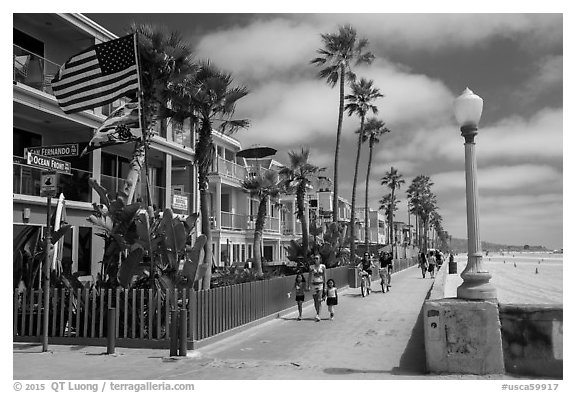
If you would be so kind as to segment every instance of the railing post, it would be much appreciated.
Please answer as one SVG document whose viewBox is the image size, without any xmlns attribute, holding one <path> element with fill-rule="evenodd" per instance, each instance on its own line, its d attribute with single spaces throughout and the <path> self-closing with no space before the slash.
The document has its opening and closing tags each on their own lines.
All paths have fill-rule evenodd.
<svg viewBox="0 0 576 393">
<path fill-rule="evenodd" d="M 170 356 L 178 356 L 178 333 L 179 329 L 178 318 L 178 311 L 173 308 L 170 312 L 170 325 L 169 329 L 170 339 Z"/>
<path fill-rule="evenodd" d="M 107 354 L 115 354 L 116 325 L 116 308 L 109 307 L 107 315 Z"/>
<path fill-rule="evenodd" d="M 179 310 L 179 324 L 178 322 L 179 328 L 179 356 L 187 356 L 187 311 L 184 307 L 184 309 Z"/>
</svg>

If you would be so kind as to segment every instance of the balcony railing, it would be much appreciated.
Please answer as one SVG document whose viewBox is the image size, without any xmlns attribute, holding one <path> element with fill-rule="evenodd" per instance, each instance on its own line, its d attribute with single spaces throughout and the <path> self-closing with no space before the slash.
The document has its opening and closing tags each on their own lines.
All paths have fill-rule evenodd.
<svg viewBox="0 0 576 393">
<path fill-rule="evenodd" d="M 51 81 L 58 72 L 60 65 L 37 55 L 27 50 L 16 45 L 13 45 L 13 81 L 21 83 L 47 93 L 52 94 Z"/>
<path fill-rule="evenodd" d="M 244 230 L 248 229 L 248 216 L 244 214 L 238 214 L 227 212 L 222 211 L 220 214 L 221 219 L 220 228 L 223 229 L 240 230 Z"/>
<path fill-rule="evenodd" d="M 21 157 L 13 156 L 13 193 L 18 194 L 34 196 L 40 196 L 41 169 L 27 165 L 25 160 Z M 67 200 L 86 202 L 91 202 L 91 191 L 87 180 L 93 175 L 90 172 L 72 168 L 71 175 L 62 174 L 58 176 L 57 194 L 63 193 Z"/>
<path fill-rule="evenodd" d="M 224 159 L 222 157 L 218 157 L 214 162 L 212 170 L 214 174 L 215 173 L 235 179 L 241 181 L 245 180 L 247 175 L 247 171 L 245 167 Z"/>
<path fill-rule="evenodd" d="M 113 194 L 119 191 L 123 191 L 127 180 L 119 178 L 105 175 L 101 175 L 101 179 L 100 184 L 109 191 L 108 192 Z M 166 191 L 165 187 L 154 186 L 150 186 L 151 205 L 158 209 L 163 210 L 167 207 L 173 207 L 166 205 L 165 197 Z M 146 201 L 146 187 L 145 183 L 138 181 L 134 192 L 133 201 Z M 188 202 L 187 210 L 178 210 L 177 213 L 186 214 L 190 214 L 190 203 Z M 188 195 L 188 200 L 190 202 L 189 193 Z"/>
</svg>

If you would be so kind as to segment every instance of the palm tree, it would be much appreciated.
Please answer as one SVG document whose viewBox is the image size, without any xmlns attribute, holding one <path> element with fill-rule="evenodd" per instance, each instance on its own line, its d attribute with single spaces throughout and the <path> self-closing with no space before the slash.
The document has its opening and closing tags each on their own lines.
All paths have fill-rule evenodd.
<svg viewBox="0 0 576 393">
<path fill-rule="evenodd" d="M 333 88 L 339 81 L 339 108 L 334 165 L 333 188 L 333 210 L 332 212 L 333 222 L 338 222 L 338 169 L 340 142 L 344 109 L 344 90 L 345 80 L 351 82 L 355 82 L 355 75 L 351 70 L 351 65 L 370 64 L 374 59 L 374 55 L 366 49 L 368 45 L 368 40 L 364 38 L 358 38 L 356 30 L 351 25 L 339 26 L 338 33 L 325 34 L 321 34 L 322 42 L 324 47 L 316 51 L 321 56 L 312 60 L 311 64 L 322 67 L 318 74 L 321 79 L 325 79 L 328 84 Z"/>
<path fill-rule="evenodd" d="M 361 78 L 360 83 L 352 83 L 352 94 L 345 97 L 348 102 L 345 107 L 349 116 L 355 114 L 360 117 L 360 128 L 358 131 L 357 151 L 353 181 L 351 206 L 352 214 L 350 225 L 351 229 L 351 261 L 355 261 L 355 238 L 356 236 L 354 224 L 355 218 L 356 188 L 361 147 L 363 138 L 365 117 L 370 111 L 374 114 L 378 114 L 378 108 L 371 103 L 378 98 L 383 97 L 378 88 L 373 87 L 373 81 Z"/>
<path fill-rule="evenodd" d="M 391 189 L 391 202 L 393 202 L 395 197 L 395 190 L 400 188 L 401 185 L 405 183 L 402 175 L 398 173 L 398 170 L 393 167 L 391 167 L 390 171 L 385 173 L 385 176 L 381 180 L 381 184 L 385 185 Z M 393 228 L 394 211 L 391 209 L 392 213 L 390 217 L 390 228 Z M 394 241 L 393 234 L 390 230 L 390 243 L 393 248 Z"/>
<path fill-rule="evenodd" d="M 318 172 L 325 170 L 308 162 L 311 151 L 307 148 L 301 148 L 301 152 L 291 151 L 288 154 L 290 163 L 288 167 L 285 167 L 280 170 L 280 175 L 284 178 L 283 182 L 286 186 L 287 193 L 296 193 L 296 214 L 301 223 L 302 231 L 302 247 L 304 255 L 301 255 L 306 259 L 308 255 L 309 243 L 309 230 L 304 201 L 307 189 L 312 183 L 312 177 L 316 176 Z"/>
<path fill-rule="evenodd" d="M 369 208 L 368 204 L 369 198 L 369 183 L 372 161 L 373 149 L 375 144 L 379 143 L 379 137 L 385 133 L 390 132 L 390 130 L 386 127 L 384 122 L 374 117 L 367 120 L 362 137 L 362 142 L 369 141 L 369 156 L 366 179 L 365 200 L 365 247 L 367 251 L 369 247 L 369 229 L 368 225 L 369 217 Z"/>
<path fill-rule="evenodd" d="M 397 211 L 398 209 L 398 204 L 399 200 L 394 196 L 394 199 L 392 199 L 392 193 L 388 193 L 382 197 L 379 201 L 380 207 L 379 205 L 379 210 L 384 210 L 385 214 L 389 221 L 392 216 L 393 218 L 393 212 Z M 389 230 L 392 231 L 392 228 Z"/>
<path fill-rule="evenodd" d="M 267 203 L 281 194 L 282 188 L 279 182 L 279 177 L 277 172 L 272 170 L 268 170 L 252 178 L 248 178 L 242 182 L 242 187 L 249 192 L 250 196 L 259 199 L 259 204 L 257 216 L 255 225 L 253 249 L 254 249 L 254 265 L 256 276 L 260 277 L 263 275 L 262 268 L 261 244 L 266 216 Z"/>
<path fill-rule="evenodd" d="M 141 104 L 145 122 L 142 126 L 146 141 L 142 140 L 136 143 L 123 191 L 128 197 L 126 203 L 131 203 L 142 167 L 145 166 L 149 130 L 158 119 L 163 122 L 168 118 L 178 119 L 191 116 L 189 109 L 184 107 L 182 112 L 167 108 L 177 92 L 172 88 L 195 73 L 196 66 L 192 60 L 192 49 L 179 33 L 166 31 L 165 28 L 146 24 L 142 25 L 132 24 L 129 28 L 129 32 L 137 34 L 139 55 L 142 96 Z"/>
<path fill-rule="evenodd" d="M 410 213 L 414 214 L 416 218 L 417 242 L 419 248 L 423 248 L 423 229 L 422 225 L 425 217 L 423 206 L 425 206 L 428 199 L 433 195 L 431 189 L 432 185 L 434 184 L 431 180 L 429 176 L 419 175 L 413 179 L 407 190 L 407 194 L 410 206 Z M 420 219 L 420 224 L 419 226 L 418 219 Z"/>
<path fill-rule="evenodd" d="M 202 289 L 210 289 L 212 255 L 212 239 L 209 218 L 209 201 L 208 178 L 213 162 L 215 149 L 212 138 L 213 129 L 216 122 L 220 132 L 230 134 L 241 128 L 249 127 L 249 121 L 245 119 L 232 119 L 237 101 L 249 94 L 247 88 L 243 86 L 232 86 L 233 80 L 231 74 L 219 69 L 208 61 L 203 61 L 198 65 L 198 69 L 193 79 L 185 80 L 178 88 L 185 100 L 175 103 L 183 107 L 187 106 L 197 117 L 199 135 L 195 149 L 195 162 L 197 166 L 200 197 L 201 231 L 207 237 L 204 249 L 205 259 L 200 267 L 202 275 L 201 284 Z"/>
</svg>

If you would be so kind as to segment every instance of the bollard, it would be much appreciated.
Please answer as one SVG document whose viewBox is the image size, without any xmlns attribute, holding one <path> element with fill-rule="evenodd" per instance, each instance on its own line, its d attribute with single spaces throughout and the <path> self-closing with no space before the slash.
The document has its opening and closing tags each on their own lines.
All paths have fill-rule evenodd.
<svg viewBox="0 0 576 393">
<path fill-rule="evenodd" d="M 169 329 L 170 339 L 170 356 L 178 356 L 178 333 L 179 329 L 178 324 L 178 311 L 173 308 L 170 312 L 170 325 Z"/>
<path fill-rule="evenodd" d="M 107 354 L 114 354 L 115 352 L 116 325 L 116 308 L 109 307 L 107 314 Z"/>
<path fill-rule="evenodd" d="M 182 308 L 179 312 L 179 356 L 187 356 L 187 310 Z"/>
</svg>

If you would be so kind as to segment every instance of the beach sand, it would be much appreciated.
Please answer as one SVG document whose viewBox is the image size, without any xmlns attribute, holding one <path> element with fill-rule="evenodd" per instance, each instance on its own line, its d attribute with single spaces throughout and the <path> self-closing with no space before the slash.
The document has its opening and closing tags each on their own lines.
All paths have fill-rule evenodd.
<svg viewBox="0 0 576 393">
<path fill-rule="evenodd" d="M 504 255 L 492 254 L 483 257 L 484 266 L 492 275 L 490 282 L 496 286 L 498 301 L 503 304 L 563 304 L 563 254 L 549 254 L 505 253 Z M 467 258 L 465 254 L 459 254 L 456 258 L 458 265 L 458 275 L 464 270 Z"/>
</svg>

